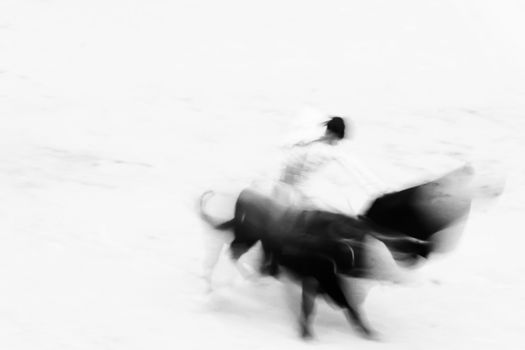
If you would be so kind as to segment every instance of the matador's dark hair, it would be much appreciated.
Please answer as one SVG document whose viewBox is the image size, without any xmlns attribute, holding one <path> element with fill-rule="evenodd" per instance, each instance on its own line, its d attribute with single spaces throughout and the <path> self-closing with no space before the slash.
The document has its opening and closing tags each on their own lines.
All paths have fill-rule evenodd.
<svg viewBox="0 0 525 350">
<path fill-rule="evenodd" d="M 326 126 L 326 129 L 336 135 L 339 139 L 343 139 L 345 136 L 345 122 L 343 118 L 337 116 L 333 116 L 327 121 L 323 124 Z"/>
</svg>

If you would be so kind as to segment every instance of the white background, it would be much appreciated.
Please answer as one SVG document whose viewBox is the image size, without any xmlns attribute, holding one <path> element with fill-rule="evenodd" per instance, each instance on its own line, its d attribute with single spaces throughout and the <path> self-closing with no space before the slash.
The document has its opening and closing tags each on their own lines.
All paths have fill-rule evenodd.
<svg viewBox="0 0 525 350">
<path fill-rule="evenodd" d="M 524 329 L 525 287 L 521 221 L 524 191 L 523 156 L 525 45 L 523 40 L 525 7 L 521 1 L 405 1 L 160 1 L 46 1 L 2 0 L 0 7 L 0 348 L 5 349 L 256 349 L 345 348 L 380 349 L 520 349 Z M 238 187 L 272 173 L 284 142 L 308 130 L 318 113 L 343 114 L 353 121 L 355 148 L 380 178 L 395 187 L 445 171 L 454 162 L 470 161 L 475 167 L 484 205 L 476 205 L 460 245 L 452 254 L 421 269 L 420 274 L 435 281 L 408 286 L 381 285 L 373 289 L 364 307 L 372 325 L 382 334 L 382 342 L 363 341 L 348 324 L 341 313 L 320 302 L 314 325 L 316 339 L 312 345 L 300 341 L 278 281 L 256 285 L 238 280 L 209 297 L 199 276 L 206 238 L 195 212 L 195 200 L 201 191 L 215 186 Z M 496 199 L 487 199 L 505 180 L 505 192 Z"/>
</svg>

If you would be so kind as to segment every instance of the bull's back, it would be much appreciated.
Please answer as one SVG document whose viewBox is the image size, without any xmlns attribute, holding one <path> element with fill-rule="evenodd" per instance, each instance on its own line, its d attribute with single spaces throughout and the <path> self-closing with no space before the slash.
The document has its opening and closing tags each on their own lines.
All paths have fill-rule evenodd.
<svg viewBox="0 0 525 350">
<path fill-rule="evenodd" d="M 252 190 L 244 190 L 239 196 L 236 206 L 235 213 L 235 218 L 238 226 L 242 229 L 244 234 L 255 236 L 259 236 L 260 239 L 281 239 L 290 234 L 297 226 L 297 222 L 300 212 L 291 208 L 285 207 L 269 197 Z"/>
</svg>

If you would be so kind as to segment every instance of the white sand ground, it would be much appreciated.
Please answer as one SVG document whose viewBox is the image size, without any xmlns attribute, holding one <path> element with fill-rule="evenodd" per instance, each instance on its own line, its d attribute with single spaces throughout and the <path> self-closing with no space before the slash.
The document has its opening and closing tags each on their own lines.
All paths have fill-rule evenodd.
<svg viewBox="0 0 525 350">
<path fill-rule="evenodd" d="M 523 347 L 525 292 L 522 221 L 524 191 L 523 140 L 525 105 L 522 101 L 525 49 L 521 40 L 523 5 L 518 1 L 332 1 L 328 2 L 268 1 L 258 4 L 229 1 L 1 1 L 0 10 L 0 349 L 300 349 L 304 348 L 415 349 L 519 349 Z M 255 284 L 237 279 L 208 297 L 200 276 L 205 236 L 194 210 L 195 198 L 204 188 L 236 188 L 273 173 L 283 143 L 310 132 L 307 122 L 315 120 L 316 111 L 349 116 L 356 126 L 354 147 L 379 177 L 396 187 L 438 174 L 458 162 L 471 161 L 478 173 L 477 184 L 485 199 L 505 181 L 505 190 L 497 199 L 477 202 L 458 248 L 451 254 L 424 267 L 417 273 L 434 281 L 404 286 L 383 285 L 373 288 L 364 306 L 371 323 L 383 336 L 381 343 L 360 339 L 339 312 L 320 302 L 315 322 L 316 340 L 311 343 L 299 341 L 281 283 L 268 280 Z M 233 276 L 225 259 L 219 267 L 218 283 L 232 281 Z"/>
</svg>

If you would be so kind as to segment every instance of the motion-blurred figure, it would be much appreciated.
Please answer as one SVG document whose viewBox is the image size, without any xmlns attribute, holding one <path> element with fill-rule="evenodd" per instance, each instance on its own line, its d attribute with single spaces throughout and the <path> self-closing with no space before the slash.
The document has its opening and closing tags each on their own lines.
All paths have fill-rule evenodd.
<svg viewBox="0 0 525 350">
<path fill-rule="evenodd" d="M 295 206 L 306 209 L 320 209 L 349 214 L 355 214 L 357 209 L 352 206 L 349 199 L 352 195 L 345 183 L 349 181 L 356 181 L 361 188 L 370 196 L 386 191 L 386 186 L 380 181 L 353 155 L 343 153 L 340 147 L 341 143 L 351 133 L 344 118 L 335 116 L 324 122 L 324 134 L 312 140 L 303 140 L 293 145 L 289 151 L 283 165 L 277 181 L 274 187 L 273 197 L 281 203 L 285 205 Z M 343 174 L 338 178 L 345 178 L 342 182 L 331 179 L 325 170 L 333 165 L 336 171 Z"/>
<path fill-rule="evenodd" d="M 318 294 L 324 294 L 336 305 L 342 308 L 361 333 L 368 338 L 374 338 L 374 332 L 361 317 L 360 309 L 372 285 L 364 280 L 402 282 L 405 278 L 402 266 L 414 266 L 434 252 L 445 251 L 450 240 L 442 234 L 448 230 L 448 236 L 457 239 L 470 210 L 471 196 L 468 185 L 473 175 L 472 167 L 464 166 L 434 179 L 408 188 L 389 190 L 357 161 L 343 154 L 337 147 L 347 134 L 347 125 L 342 117 L 333 117 L 324 123 L 325 129 L 321 137 L 295 144 L 270 195 L 262 194 L 251 188 L 243 190 L 236 200 L 233 216 L 224 221 L 216 220 L 206 209 L 206 203 L 215 196 L 213 191 L 206 192 L 200 197 L 199 211 L 202 218 L 218 234 L 223 232 L 233 235 L 228 251 L 235 263 L 256 244 L 260 242 L 263 254 L 259 272 L 276 278 L 289 273 L 302 286 L 301 314 L 299 321 L 302 337 L 309 337 L 315 299 Z M 321 170 L 333 163 L 343 169 L 351 181 L 355 179 L 367 190 L 371 198 L 367 208 L 355 210 L 349 205 L 343 206 L 333 205 L 333 197 L 344 198 L 352 193 L 345 191 L 343 186 L 330 180 Z M 207 279 L 211 290 L 212 273 L 219 256 L 217 252 L 207 262 Z M 248 278 L 256 270 L 242 268 L 238 270 Z M 318 174 L 320 182 L 311 181 Z M 335 191 L 326 190 L 331 184 Z"/>
</svg>

